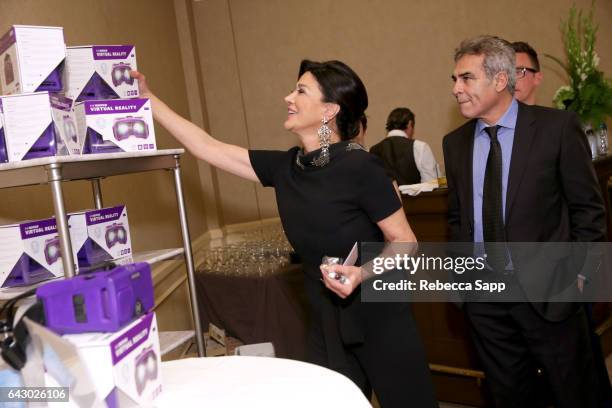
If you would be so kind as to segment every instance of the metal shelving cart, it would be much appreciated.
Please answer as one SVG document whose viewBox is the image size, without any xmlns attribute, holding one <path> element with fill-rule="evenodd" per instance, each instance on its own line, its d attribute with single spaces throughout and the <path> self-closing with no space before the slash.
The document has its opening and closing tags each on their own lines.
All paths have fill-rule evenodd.
<svg viewBox="0 0 612 408">
<path fill-rule="evenodd" d="M 157 255 L 156 261 L 170 258 L 183 253 L 185 260 L 193 321 L 198 352 L 199 356 L 205 356 L 205 350 L 198 306 L 194 275 L 195 271 L 180 171 L 180 157 L 184 153 L 184 149 L 169 149 L 146 152 L 133 152 L 96 154 L 77 156 L 55 156 L 11 163 L 0 164 L 0 189 L 41 184 L 48 184 L 51 190 L 61 251 L 64 274 L 66 278 L 74 277 L 76 271 L 68 227 L 63 195 L 62 182 L 80 180 L 90 180 L 92 184 L 93 196 L 95 207 L 99 209 L 103 207 L 102 193 L 100 180 L 105 177 L 158 170 L 167 170 L 173 173 L 183 245 L 182 249 L 169 250 Z"/>
</svg>

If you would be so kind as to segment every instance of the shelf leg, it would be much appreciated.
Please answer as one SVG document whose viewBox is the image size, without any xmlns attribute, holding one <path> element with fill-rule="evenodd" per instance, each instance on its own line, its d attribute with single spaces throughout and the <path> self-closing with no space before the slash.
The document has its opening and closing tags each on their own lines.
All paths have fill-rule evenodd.
<svg viewBox="0 0 612 408">
<path fill-rule="evenodd" d="M 95 208 L 98 209 L 102 209 L 103 207 L 102 193 L 101 186 L 101 180 L 100 178 L 96 178 L 91 180 L 93 193 Z"/>
<path fill-rule="evenodd" d="M 60 240 L 60 247 L 64 274 L 65 278 L 72 278 L 75 274 L 75 268 L 71 242 L 64 202 L 61 181 L 61 166 L 57 164 L 52 164 L 47 167 L 49 182 L 52 192 L 58 236 Z"/>
<path fill-rule="evenodd" d="M 194 325 L 196 342 L 199 356 L 204 358 L 205 354 L 205 350 L 202 327 L 201 326 L 195 281 L 195 271 L 191 245 L 190 235 L 188 227 L 188 223 L 184 200 L 180 171 L 180 156 L 175 156 L 176 161 L 176 165 L 173 169 L 179 216 L 184 247 L 184 251 L 187 273 L 189 292 Z"/>
</svg>

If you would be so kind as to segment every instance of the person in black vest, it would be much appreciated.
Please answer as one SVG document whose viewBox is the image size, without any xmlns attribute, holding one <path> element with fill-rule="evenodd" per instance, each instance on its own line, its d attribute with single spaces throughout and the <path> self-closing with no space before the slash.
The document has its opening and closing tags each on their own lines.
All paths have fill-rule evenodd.
<svg viewBox="0 0 612 408">
<path fill-rule="evenodd" d="M 432 180 L 437 178 L 437 164 L 431 149 L 427 143 L 414 139 L 415 115 L 407 108 L 401 107 L 395 109 L 390 113 L 386 123 L 387 137 L 379 143 L 371 147 L 370 152 L 381 159 L 389 176 L 396 181 L 398 185 L 416 184 Z"/>
</svg>

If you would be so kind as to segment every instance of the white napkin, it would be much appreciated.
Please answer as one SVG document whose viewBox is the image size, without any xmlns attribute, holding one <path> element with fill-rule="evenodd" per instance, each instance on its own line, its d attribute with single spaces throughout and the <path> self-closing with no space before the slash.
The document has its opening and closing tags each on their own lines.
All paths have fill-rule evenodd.
<svg viewBox="0 0 612 408">
<path fill-rule="evenodd" d="M 411 196 L 415 196 L 423 192 L 430 192 L 437 188 L 438 188 L 438 184 L 437 180 L 433 180 L 423 183 L 414 184 L 408 185 L 400 185 L 398 188 L 402 194 L 406 194 Z"/>
</svg>

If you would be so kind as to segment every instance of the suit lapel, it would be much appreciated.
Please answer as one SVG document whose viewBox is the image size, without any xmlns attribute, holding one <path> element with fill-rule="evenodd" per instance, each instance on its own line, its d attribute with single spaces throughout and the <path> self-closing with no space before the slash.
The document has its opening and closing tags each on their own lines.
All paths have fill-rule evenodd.
<svg viewBox="0 0 612 408">
<path fill-rule="evenodd" d="M 467 203 L 468 218 L 470 223 L 470 227 L 473 228 L 474 222 L 473 191 L 473 158 L 474 134 L 477 121 L 473 120 L 468 123 L 462 136 L 463 142 L 460 144 L 462 148 L 461 152 L 460 163 L 462 163 L 461 170 L 461 180 L 465 187 L 460 189 L 465 194 L 462 198 L 462 202 Z"/>
<path fill-rule="evenodd" d="M 506 201 L 505 217 L 507 222 L 511 214 L 512 205 L 517 195 L 527 164 L 531 150 L 531 145 L 535 136 L 535 117 L 530 107 L 519 102 L 517 120 L 514 137 L 508 182 Z"/>
</svg>

